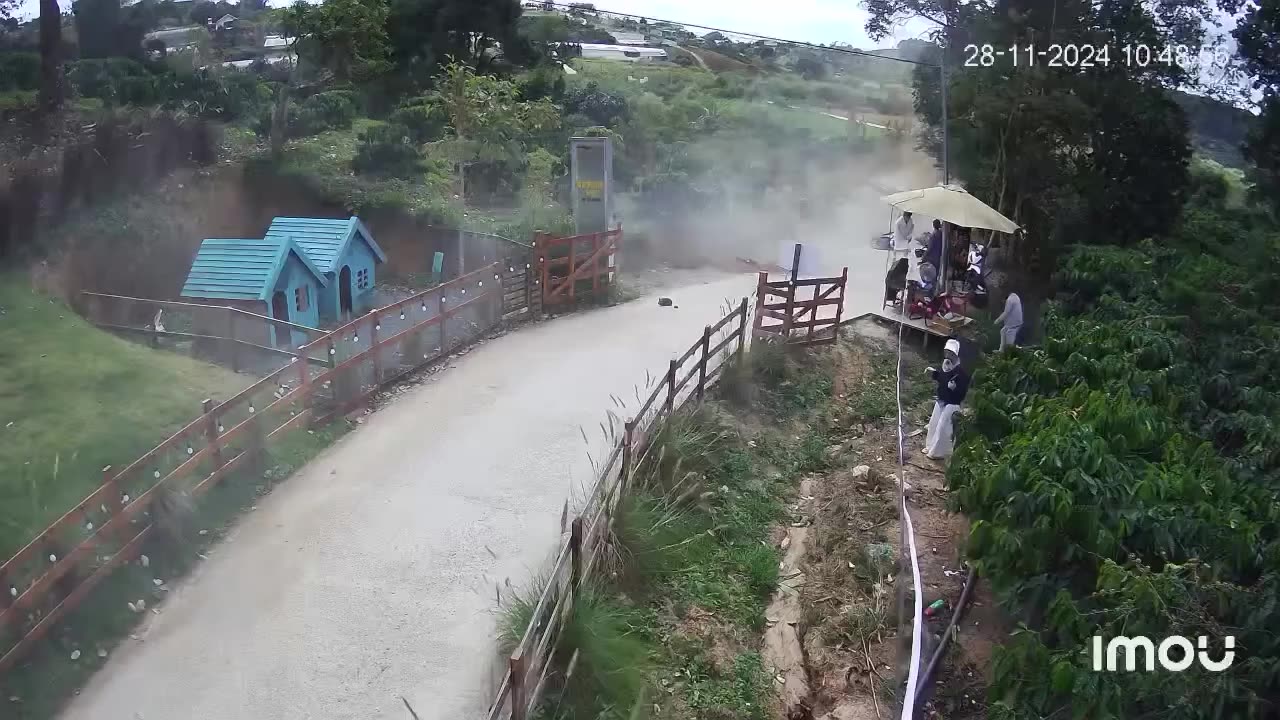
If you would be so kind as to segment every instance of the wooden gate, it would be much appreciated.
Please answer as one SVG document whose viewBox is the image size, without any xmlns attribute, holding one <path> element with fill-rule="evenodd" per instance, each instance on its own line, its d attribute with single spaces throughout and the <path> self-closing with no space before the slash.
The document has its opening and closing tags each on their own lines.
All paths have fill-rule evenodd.
<svg viewBox="0 0 1280 720">
<path fill-rule="evenodd" d="M 836 342 L 842 315 L 847 277 L 847 266 L 839 277 L 798 279 L 794 276 L 778 281 L 769 281 L 767 272 L 759 272 L 758 277 L 757 302 L 753 330 L 753 339 L 780 339 L 788 344 L 803 345 L 827 344 Z M 810 299 L 800 299 L 806 292 L 802 289 L 810 287 L 812 291 Z M 766 319 L 779 321 L 767 323 Z"/>
<path fill-rule="evenodd" d="M 556 237 L 540 233 L 535 236 L 533 253 L 539 276 L 536 281 L 541 288 L 541 301 L 544 308 L 574 303 L 584 299 L 599 300 L 607 297 L 614 281 L 616 269 L 616 254 L 622 238 L 622 228 L 570 237 Z"/>
<path fill-rule="evenodd" d="M 499 262 L 500 268 L 499 274 L 502 287 L 502 318 L 507 319 L 523 314 L 536 315 L 541 311 L 542 300 L 541 295 L 541 283 L 532 270 L 532 260 L 531 253 L 527 251 L 513 254 Z"/>
</svg>

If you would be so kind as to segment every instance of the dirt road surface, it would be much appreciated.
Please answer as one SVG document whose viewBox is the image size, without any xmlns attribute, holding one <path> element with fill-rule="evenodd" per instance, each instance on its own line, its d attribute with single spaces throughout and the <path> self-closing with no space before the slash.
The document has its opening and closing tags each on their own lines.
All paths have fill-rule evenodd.
<svg viewBox="0 0 1280 720">
<path fill-rule="evenodd" d="M 562 504 L 591 479 L 588 451 L 600 458 L 604 444 L 597 423 L 605 419 L 611 393 L 634 401 L 633 387 L 697 339 L 704 325 L 720 318 L 726 297 L 736 302 L 755 286 L 751 276 L 719 276 L 707 283 L 664 292 L 679 308 L 658 308 L 655 296 L 530 326 L 478 347 L 424 384 L 405 393 L 264 498 L 137 634 L 114 651 L 110 661 L 63 713 L 64 720 L 366 720 L 409 717 L 402 695 L 423 720 L 468 720 L 486 710 L 495 659 L 495 584 L 526 585 L 558 544 Z M 593 441 L 584 444 L 580 425 Z"/>
</svg>

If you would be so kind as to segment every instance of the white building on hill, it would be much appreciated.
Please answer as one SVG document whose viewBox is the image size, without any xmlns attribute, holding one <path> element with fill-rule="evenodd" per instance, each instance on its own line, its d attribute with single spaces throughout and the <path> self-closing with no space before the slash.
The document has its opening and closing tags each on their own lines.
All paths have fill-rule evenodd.
<svg viewBox="0 0 1280 720">
<path fill-rule="evenodd" d="M 667 51 L 659 48 L 587 43 L 581 43 L 582 58 L 608 59 L 635 62 L 662 62 L 669 59 Z"/>
</svg>

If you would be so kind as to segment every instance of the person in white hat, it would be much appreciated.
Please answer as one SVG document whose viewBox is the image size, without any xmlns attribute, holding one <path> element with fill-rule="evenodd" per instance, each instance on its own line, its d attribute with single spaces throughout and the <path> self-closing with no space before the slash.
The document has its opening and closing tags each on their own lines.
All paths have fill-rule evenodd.
<svg viewBox="0 0 1280 720">
<path fill-rule="evenodd" d="M 955 339 L 949 339 L 944 345 L 944 357 L 941 370 L 930 367 L 926 369 L 937 384 L 935 406 L 929 421 L 925 442 L 925 454 L 932 459 L 938 460 L 948 458 L 954 449 L 953 426 L 953 417 L 966 396 L 970 380 L 968 373 L 961 367 L 960 356 L 960 342 Z"/>
</svg>

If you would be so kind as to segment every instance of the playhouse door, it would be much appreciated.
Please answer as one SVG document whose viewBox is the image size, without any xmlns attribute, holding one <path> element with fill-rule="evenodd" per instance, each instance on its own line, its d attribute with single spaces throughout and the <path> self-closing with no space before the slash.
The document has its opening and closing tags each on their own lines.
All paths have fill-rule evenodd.
<svg viewBox="0 0 1280 720">
<path fill-rule="evenodd" d="M 339 274 L 340 314 L 343 319 L 348 318 L 353 308 L 352 297 L 351 272 L 349 266 L 344 266 Z"/>
<path fill-rule="evenodd" d="M 271 305 L 271 315 L 274 319 L 289 321 L 289 303 L 287 293 L 278 290 L 273 294 Z M 290 339 L 288 328 L 272 325 L 273 344 L 278 347 L 282 346 L 287 347 Z"/>
</svg>

